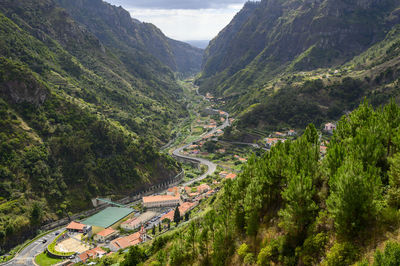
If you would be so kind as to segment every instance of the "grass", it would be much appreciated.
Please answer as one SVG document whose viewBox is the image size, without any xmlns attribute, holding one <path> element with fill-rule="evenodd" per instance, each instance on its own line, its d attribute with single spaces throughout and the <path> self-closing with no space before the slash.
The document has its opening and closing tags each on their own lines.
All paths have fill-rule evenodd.
<svg viewBox="0 0 400 266">
<path fill-rule="evenodd" d="M 35 257 L 35 261 L 38 265 L 43 266 L 48 266 L 56 264 L 64 260 L 62 259 L 57 259 L 49 257 L 47 254 L 43 252 Z"/>
</svg>

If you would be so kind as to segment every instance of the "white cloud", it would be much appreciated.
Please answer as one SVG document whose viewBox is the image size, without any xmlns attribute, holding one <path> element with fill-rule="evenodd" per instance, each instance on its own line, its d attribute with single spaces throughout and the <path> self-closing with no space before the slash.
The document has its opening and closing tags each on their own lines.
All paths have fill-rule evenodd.
<svg viewBox="0 0 400 266">
<path fill-rule="evenodd" d="M 215 37 L 232 19 L 237 12 L 241 9 L 243 5 L 239 5 L 230 5 L 226 8 L 222 9 L 153 9 L 131 8 L 127 8 L 133 18 L 139 19 L 140 21 L 152 23 L 158 27 L 168 36 L 174 39 L 181 40 L 209 40 Z"/>
</svg>

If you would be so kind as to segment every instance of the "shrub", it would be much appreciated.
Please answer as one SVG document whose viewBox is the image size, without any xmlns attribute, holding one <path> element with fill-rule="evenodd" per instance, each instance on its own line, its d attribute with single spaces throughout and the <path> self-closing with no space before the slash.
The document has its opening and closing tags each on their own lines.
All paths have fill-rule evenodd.
<svg viewBox="0 0 400 266">
<path fill-rule="evenodd" d="M 244 259 L 246 255 L 247 254 L 249 249 L 247 244 L 245 243 L 244 243 L 238 248 L 237 252 L 241 259 Z"/>
<path fill-rule="evenodd" d="M 345 243 L 335 243 L 327 255 L 326 262 L 327 266 L 341 266 L 350 265 L 357 259 L 357 255 L 358 251 L 352 244 L 348 242 L 343 242 Z"/>
<path fill-rule="evenodd" d="M 400 265 L 400 244 L 398 243 L 392 242 L 388 242 L 385 247 L 383 254 L 380 250 L 376 251 L 374 258 L 374 262 L 373 265 L 376 266 L 395 266 Z"/>
</svg>

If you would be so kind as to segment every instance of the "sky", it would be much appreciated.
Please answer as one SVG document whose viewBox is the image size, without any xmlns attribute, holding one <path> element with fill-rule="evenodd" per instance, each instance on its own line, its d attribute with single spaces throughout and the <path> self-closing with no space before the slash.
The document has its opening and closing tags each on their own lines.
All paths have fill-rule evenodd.
<svg viewBox="0 0 400 266">
<path fill-rule="evenodd" d="M 184 41 L 193 40 L 210 40 L 216 36 L 232 19 L 236 13 L 240 11 L 244 4 L 248 0 L 105 0 L 108 2 L 117 6 L 121 6 L 125 9 L 129 11 L 132 17 L 144 22 L 148 22 L 152 23 L 162 30 L 164 34 L 171 38 Z"/>
</svg>

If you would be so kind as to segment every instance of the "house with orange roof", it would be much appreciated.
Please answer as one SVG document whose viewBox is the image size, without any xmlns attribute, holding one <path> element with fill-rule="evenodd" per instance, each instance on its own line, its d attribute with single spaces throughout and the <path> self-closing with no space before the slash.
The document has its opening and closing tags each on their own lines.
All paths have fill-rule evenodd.
<svg viewBox="0 0 400 266">
<path fill-rule="evenodd" d="M 141 220 L 136 218 L 137 217 L 133 217 L 133 218 L 127 220 L 121 223 L 120 227 L 125 230 L 135 230 L 135 229 L 140 227 L 142 223 L 141 224 Z"/>
<path fill-rule="evenodd" d="M 287 135 L 290 136 L 295 136 L 297 134 L 295 130 L 291 129 L 289 131 L 288 129 Z"/>
<path fill-rule="evenodd" d="M 237 159 L 241 162 L 247 162 L 247 159 L 243 158 L 242 158 Z"/>
<path fill-rule="evenodd" d="M 230 173 L 224 178 L 229 179 L 234 179 L 238 176 L 234 173 Z"/>
<path fill-rule="evenodd" d="M 187 194 L 191 193 L 192 189 L 192 188 L 187 186 L 185 187 L 184 188 L 184 189 Z"/>
<path fill-rule="evenodd" d="M 171 210 L 171 211 L 163 215 L 160 219 L 161 223 L 162 222 L 166 219 L 167 219 L 172 222 L 174 217 L 174 211 L 176 210 Z"/>
<path fill-rule="evenodd" d="M 275 132 L 274 135 L 280 137 L 285 137 L 286 135 L 286 133 L 279 132 Z"/>
<path fill-rule="evenodd" d="M 83 224 L 78 222 L 72 221 L 67 225 L 66 230 L 70 233 L 87 233 L 90 235 L 91 235 L 92 229 L 92 227 L 88 225 Z"/>
<path fill-rule="evenodd" d="M 281 139 L 277 138 L 265 138 L 264 140 L 266 143 L 266 148 L 270 149 L 273 146 L 280 141 L 282 141 Z"/>
<path fill-rule="evenodd" d="M 100 242 L 107 242 L 105 241 L 110 240 L 118 236 L 118 231 L 115 230 L 111 228 L 106 228 L 98 233 L 94 236 L 94 240 Z"/>
<path fill-rule="evenodd" d="M 109 249 L 110 247 L 111 251 L 115 252 L 121 249 L 125 249 L 132 246 L 139 244 L 145 241 L 147 236 L 146 235 L 146 231 L 142 225 L 142 227 L 140 231 L 130 235 L 123 237 L 118 238 L 110 242 Z"/>
<path fill-rule="evenodd" d="M 178 194 L 174 195 L 161 195 L 142 197 L 143 204 L 146 208 L 150 208 L 167 207 L 171 207 L 179 205 L 181 202 L 180 196 L 181 195 Z"/>
<path fill-rule="evenodd" d="M 167 193 L 167 195 L 175 195 L 179 193 L 179 188 L 177 187 L 171 187 L 173 188 L 168 188 Z"/>
<path fill-rule="evenodd" d="M 206 184 L 204 183 L 198 186 L 197 187 L 197 192 L 200 193 L 204 193 L 210 190 L 210 187 Z"/>
<path fill-rule="evenodd" d="M 79 259 L 84 263 L 89 259 L 93 259 L 100 258 L 106 254 L 107 252 L 100 248 L 101 247 L 97 247 L 92 249 L 91 249 L 84 252 L 78 255 Z"/>
<path fill-rule="evenodd" d="M 182 217 L 188 212 L 198 205 L 198 202 L 184 202 L 183 204 L 178 207 L 181 218 Z M 165 220 L 166 219 L 170 219 L 168 220 L 173 221 L 175 209 L 169 212 L 161 217 L 160 220 L 161 221 Z"/>
<path fill-rule="evenodd" d="M 215 195 L 215 190 L 211 190 L 209 191 L 204 195 L 207 197 L 209 197 L 213 195 L 214 193 Z"/>
</svg>

